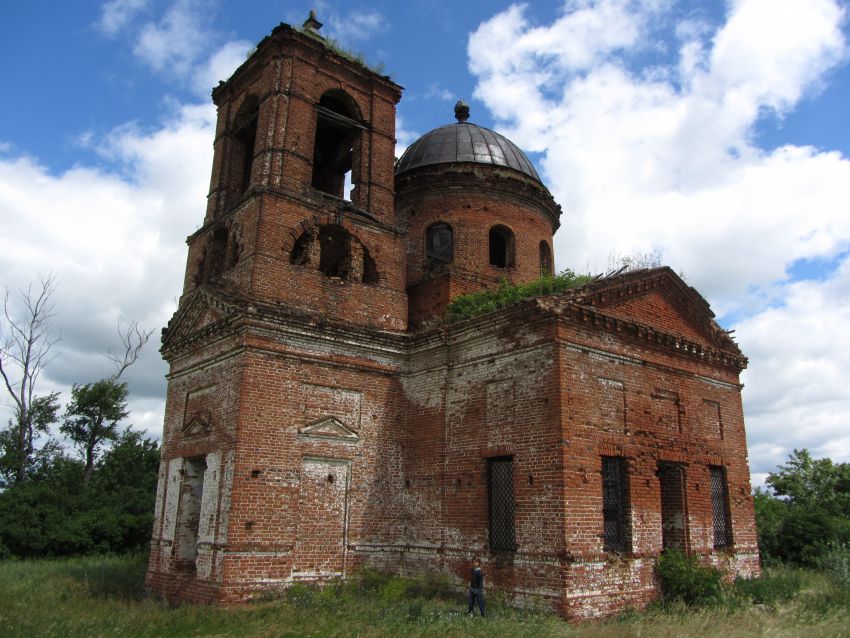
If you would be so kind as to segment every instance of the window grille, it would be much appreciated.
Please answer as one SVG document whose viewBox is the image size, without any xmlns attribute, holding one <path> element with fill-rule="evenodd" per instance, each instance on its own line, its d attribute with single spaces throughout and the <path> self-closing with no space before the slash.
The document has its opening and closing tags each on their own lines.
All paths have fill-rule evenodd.
<svg viewBox="0 0 850 638">
<path fill-rule="evenodd" d="M 603 546 L 606 551 L 627 551 L 627 500 L 625 459 L 617 457 L 602 456 L 603 525 Z"/>
<path fill-rule="evenodd" d="M 488 486 L 490 537 L 490 547 L 494 550 L 504 550 L 515 551 L 516 543 L 514 526 L 515 508 L 513 477 L 513 459 L 509 457 L 488 459 Z"/>
<path fill-rule="evenodd" d="M 726 473 L 725 468 L 718 466 L 710 466 L 712 514 L 714 536 L 714 548 L 728 547 L 732 545 L 732 533 L 729 509 Z"/>
</svg>

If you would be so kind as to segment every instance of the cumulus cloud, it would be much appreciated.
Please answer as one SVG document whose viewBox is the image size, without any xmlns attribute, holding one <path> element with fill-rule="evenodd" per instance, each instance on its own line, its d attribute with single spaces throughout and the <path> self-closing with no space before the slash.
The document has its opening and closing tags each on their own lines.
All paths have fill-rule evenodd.
<svg viewBox="0 0 850 638">
<path fill-rule="evenodd" d="M 254 45 L 248 41 L 240 40 L 228 42 L 217 51 L 203 64 L 199 65 L 192 80 L 192 84 L 196 92 L 200 95 L 207 94 L 221 81 L 227 80 L 240 65 L 245 62 Z"/>
<path fill-rule="evenodd" d="M 120 127 L 98 142 L 98 150 L 109 163 L 110 169 L 78 166 L 56 175 L 32 157 L 16 156 L 0 159 L 0 207 L 4 212 L 4 232 L 0 238 L 0 269 L 3 284 L 13 290 L 23 288 L 40 274 L 54 273 L 58 280 L 55 324 L 62 334 L 56 358 L 46 370 L 40 391 L 61 390 L 66 401 L 69 384 L 92 381 L 111 373 L 112 367 L 104 353 L 120 344 L 116 330 L 120 319 L 134 319 L 155 331 L 139 362 L 124 375 L 130 384 L 134 422 L 158 434 L 161 429 L 164 366 L 157 352 L 158 328 L 166 324 L 177 304 L 185 261 L 185 239 L 204 218 L 204 199 L 208 185 L 215 112 L 211 106 L 177 106 L 169 119 L 155 130 L 147 131 L 130 124 Z"/>
<path fill-rule="evenodd" d="M 133 51 L 137 57 L 156 71 L 169 70 L 179 75 L 187 74 L 201 55 L 205 52 L 208 28 L 205 16 L 206 2 L 202 0 L 177 0 L 158 21 L 143 24 Z"/>
<path fill-rule="evenodd" d="M 829 71 L 847 59 L 847 46 L 842 30 L 846 12 L 836 0 L 738 0 L 730 4 L 721 25 L 690 14 L 676 21 L 673 3 L 660 0 L 570 0 L 550 25 L 533 24 L 524 5 L 514 5 L 480 25 L 468 40 L 469 68 L 476 77 L 476 95 L 493 113 L 499 128 L 526 150 L 540 152 L 544 177 L 565 212 L 562 230 L 556 237 L 556 255 L 562 266 L 601 268 L 609 254 L 658 253 L 710 299 L 717 313 L 740 323 L 741 344 L 751 358 L 749 406 L 757 434 L 764 415 L 771 414 L 774 433 L 788 433 L 770 454 L 756 457 L 772 464 L 804 440 L 791 433 L 807 432 L 808 445 L 850 459 L 850 443 L 829 422 L 850 419 L 850 402 L 832 403 L 829 410 L 769 410 L 769 402 L 778 396 L 768 385 L 760 395 L 759 383 L 776 379 L 777 370 L 756 335 L 787 336 L 790 326 L 804 317 L 801 295 L 830 289 L 845 294 L 819 306 L 820 321 L 837 330 L 848 293 L 838 283 L 794 282 L 789 273 L 798 260 L 834 260 L 850 247 L 850 160 L 839 153 L 792 145 L 767 150 L 756 143 L 756 127 L 765 117 L 781 118 L 822 87 Z M 830 388 L 836 368 L 850 375 L 849 353 L 837 345 L 822 362 L 790 375 L 786 390 L 809 374 L 806 387 Z M 812 339 L 789 345 L 781 338 L 771 344 L 778 360 L 800 362 L 819 348 Z M 803 391 L 781 395 L 804 399 Z"/>
<path fill-rule="evenodd" d="M 401 114 L 397 114 L 396 119 L 396 136 L 395 157 L 399 159 L 410 144 L 420 137 L 419 133 L 408 128 L 406 122 Z"/>
<path fill-rule="evenodd" d="M 765 309 L 737 323 L 737 338 L 752 362 L 742 377 L 747 389 L 744 393 L 751 461 L 756 468 L 769 469 L 784 461 L 790 449 L 809 447 L 814 455 L 846 460 L 850 454 L 850 434 L 847 427 L 850 403 L 847 391 L 847 363 L 850 359 L 850 333 L 846 330 L 850 317 L 850 258 L 845 255 L 834 272 L 823 281 L 803 280 L 786 285 L 781 305 Z"/>
</svg>

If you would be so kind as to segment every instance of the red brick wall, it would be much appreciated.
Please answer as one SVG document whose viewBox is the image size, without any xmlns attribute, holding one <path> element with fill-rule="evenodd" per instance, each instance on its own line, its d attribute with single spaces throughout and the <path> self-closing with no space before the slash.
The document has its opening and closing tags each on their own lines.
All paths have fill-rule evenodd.
<svg viewBox="0 0 850 638">
<path fill-rule="evenodd" d="M 516 171 L 502 167 L 468 163 L 428 166 L 408 172 L 397 178 L 397 211 L 400 221 L 408 228 L 407 271 L 408 286 L 418 285 L 430 278 L 425 255 L 425 240 L 427 228 L 438 221 L 452 226 L 454 245 L 453 261 L 444 268 L 469 287 L 474 282 L 473 289 L 478 290 L 497 285 L 503 279 L 513 283 L 532 281 L 540 276 L 540 242 L 545 241 L 551 246 L 555 220 L 560 213 L 543 185 Z M 498 224 L 510 228 L 514 235 L 514 265 L 506 268 L 491 266 L 489 257 L 489 230 Z M 418 316 L 431 305 L 428 300 L 416 298 L 411 302 L 417 310 L 411 314 Z"/>
</svg>

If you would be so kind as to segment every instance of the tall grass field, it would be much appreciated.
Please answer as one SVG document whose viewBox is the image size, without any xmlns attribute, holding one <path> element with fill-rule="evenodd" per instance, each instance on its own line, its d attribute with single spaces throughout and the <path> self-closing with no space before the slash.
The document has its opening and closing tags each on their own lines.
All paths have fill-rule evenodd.
<svg viewBox="0 0 850 638">
<path fill-rule="evenodd" d="M 753 636 L 776 638 L 806 636 L 825 638 L 850 636 L 850 583 L 836 575 L 780 568 L 767 570 L 761 579 L 727 585 L 713 604 L 694 608 L 679 604 L 657 605 L 642 613 L 629 613 L 607 620 L 572 625 L 545 611 L 513 609 L 491 591 L 487 618 L 467 615 L 463 593 L 438 580 L 418 581 L 371 573 L 321 589 L 297 585 L 280 597 L 233 608 L 187 605 L 174 608 L 146 594 L 143 588 L 144 556 L 0 562 L 0 636 L 7 638 L 128 636 L 133 637 L 265 637 L 332 636 L 389 637 L 450 636 L 500 638 L 512 636 L 546 637 L 555 636 L 607 638 L 680 638 L 687 636 L 729 638 Z"/>
</svg>

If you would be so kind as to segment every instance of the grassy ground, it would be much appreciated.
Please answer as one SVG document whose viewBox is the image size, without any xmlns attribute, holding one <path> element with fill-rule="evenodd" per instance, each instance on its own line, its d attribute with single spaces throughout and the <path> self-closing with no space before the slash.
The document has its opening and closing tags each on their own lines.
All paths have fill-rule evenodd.
<svg viewBox="0 0 850 638">
<path fill-rule="evenodd" d="M 850 638 L 850 590 L 822 574 L 775 571 L 761 584 L 729 590 L 722 604 L 702 610 L 656 609 L 602 622 L 571 625 L 549 614 L 512 610 L 490 595 L 488 618 L 466 616 L 464 602 L 439 583 L 419 583 L 373 576 L 320 591 L 298 585 L 283 598 L 230 609 L 187 605 L 175 609 L 145 595 L 142 585 L 145 564 L 143 558 L 111 557 L 0 563 L 0 637 L 148 636 L 283 637 L 310 636 L 405 636 L 452 636 L 502 638 L 509 636 L 604 638 L 654 638 L 766 636 L 773 638 L 805 636 Z"/>
</svg>

